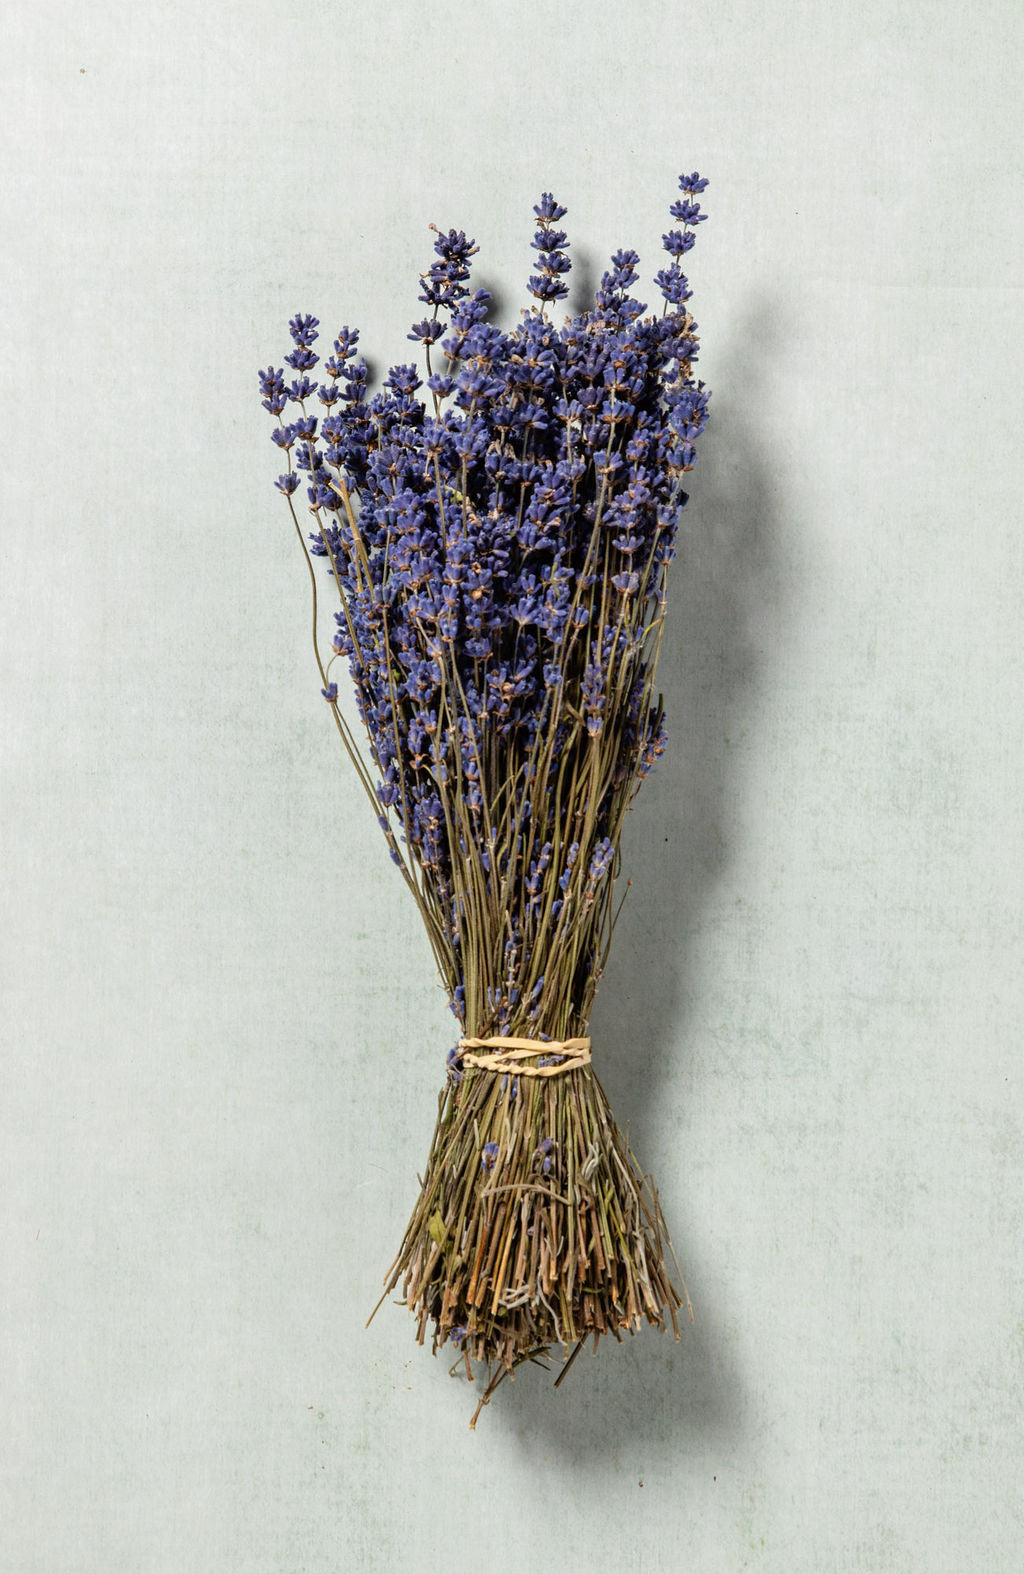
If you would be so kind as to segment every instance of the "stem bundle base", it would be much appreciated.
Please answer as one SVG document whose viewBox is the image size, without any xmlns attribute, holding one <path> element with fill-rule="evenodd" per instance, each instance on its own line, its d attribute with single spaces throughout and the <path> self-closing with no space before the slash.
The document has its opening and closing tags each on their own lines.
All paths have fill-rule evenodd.
<svg viewBox="0 0 1024 1574">
<path fill-rule="evenodd" d="M 484 1363 L 489 1379 L 485 1402 L 501 1380 L 526 1360 L 540 1360 L 558 1345 L 571 1360 L 585 1338 L 634 1333 L 645 1323 L 679 1333 L 677 1311 L 685 1302 L 665 1262 L 671 1247 L 654 1184 L 644 1177 L 612 1115 L 606 1095 L 590 1064 L 547 1079 L 468 1070 L 443 1093 L 422 1189 L 399 1252 L 386 1279 L 385 1297 L 399 1285 L 416 1321 L 420 1344 L 430 1335 L 434 1354 L 447 1343 L 457 1350 L 472 1377 L 472 1362 Z"/>
</svg>

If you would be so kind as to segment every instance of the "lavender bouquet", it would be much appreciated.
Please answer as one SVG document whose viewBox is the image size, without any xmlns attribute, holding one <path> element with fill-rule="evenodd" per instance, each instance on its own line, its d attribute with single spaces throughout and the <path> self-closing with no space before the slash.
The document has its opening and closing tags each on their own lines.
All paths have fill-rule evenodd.
<svg viewBox="0 0 1024 1574">
<path fill-rule="evenodd" d="M 666 607 L 666 574 L 710 395 L 692 371 L 698 347 L 682 260 L 694 243 L 705 179 L 683 175 L 656 283 L 665 304 L 655 316 L 630 293 L 638 278 L 636 252 L 617 251 L 589 309 L 559 324 L 549 312 L 569 291 L 565 209 L 545 193 L 535 212 L 533 305 L 507 333 L 488 321 L 488 291 L 467 287 L 476 246 L 462 231 L 438 232 L 418 298 L 430 313 L 409 332 L 426 365 L 395 364 L 372 397 L 356 331 L 342 327 L 315 383 L 317 318 L 292 319 L 291 383 L 283 369 L 260 371 L 260 389 L 288 470 L 278 478 L 310 569 L 315 651 L 325 698 L 394 859 L 417 904 L 461 1036 L 452 1050 L 420 1194 L 384 1291 L 401 1287 L 422 1341 L 453 1347 L 471 1378 L 475 1361 L 486 1368 L 485 1404 L 503 1376 L 559 1347 L 570 1363 L 587 1338 L 676 1322 L 683 1299 L 665 1262 L 670 1247 L 655 1188 L 634 1162 L 591 1063 L 588 1023 L 621 903 L 613 904 L 625 812 L 665 744 L 661 699 L 654 687 Z M 323 558 L 339 602 L 331 656 L 320 648 L 314 558 Z M 369 748 L 363 753 L 339 706 L 332 665 L 346 658 Z M 303 482 L 312 528 L 306 536 L 296 504 Z"/>
</svg>

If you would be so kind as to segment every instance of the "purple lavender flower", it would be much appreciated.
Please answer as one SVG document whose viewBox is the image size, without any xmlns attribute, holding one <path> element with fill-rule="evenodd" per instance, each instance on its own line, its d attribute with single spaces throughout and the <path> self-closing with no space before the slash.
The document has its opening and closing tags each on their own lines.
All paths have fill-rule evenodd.
<svg viewBox="0 0 1024 1574">
<path fill-rule="evenodd" d="M 572 878 L 573 870 L 579 854 L 580 846 L 579 841 L 574 841 L 567 850 L 565 867 L 559 878 L 559 885 L 563 892 L 567 891 Z"/>
<path fill-rule="evenodd" d="M 550 1174 L 554 1164 L 553 1154 L 554 1142 L 550 1136 L 545 1136 L 534 1150 L 533 1161 L 540 1169 L 542 1174 L 546 1176 Z M 542 1057 L 548 1061 L 562 1057 Z"/>
<path fill-rule="evenodd" d="M 696 202 L 676 201 L 670 209 L 671 217 L 687 225 L 703 222 L 707 216 L 701 212 L 700 204 Z"/>
<path fill-rule="evenodd" d="M 605 837 L 598 845 L 592 857 L 588 872 L 588 882 L 592 887 L 600 880 L 610 865 L 614 855 L 614 847 L 609 837 Z"/>
<path fill-rule="evenodd" d="M 673 305 L 682 306 L 692 295 L 687 279 L 676 262 L 669 267 L 659 271 L 654 278 L 664 298 Z"/>
<path fill-rule="evenodd" d="M 303 375 L 291 383 L 287 390 L 288 399 L 293 402 L 301 403 L 317 391 L 317 385 L 307 376 Z"/>
<path fill-rule="evenodd" d="M 599 661 L 593 660 L 586 666 L 581 685 L 582 708 L 588 733 L 592 736 L 597 736 L 602 729 L 605 698 L 603 689 L 604 681 L 604 671 Z"/>
<path fill-rule="evenodd" d="M 567 210 L 556 202 L 550 193 L 544 193 L 539 204 L 533 208 L 538 221 L 538 228 L 531 246 L 540 253 L 536 275 L 531 275 L 528 286 L 531 293 L 543 303 L 568 296 L 568 288 L 562 277 L 572 267 L 566 252 L 568 240 L 565 232 L 553 227 L 556 220 L 564 216 Z"/>
<path fill-rule="evenodd" d="M 444 331 L 444 323 L 438 319 L 426 319 L 413 325 L 411 332 L 406 336 L 411 340 L 421 342 L 427 347 L 438 340 Z"/>
<path fill-rule="evenodd" d="M 285 407 L 287 399 L 282 370 L 276 370 L 271 367 L 258 373 L 263 405 L 271 414 L 279 415 Z"/>
<path fill-rule="evenodd" d="M 453 230 L 443 233 L 432 226 L 437 234 L 434 250 L 438 259 L 422 277 L 422 286 L 419 298 L 426 305 L 450 309 L 467 294 L 464 283 L 470 274 L 469 259 L 478 250 L 475 241 L 468 240 L 463 232 Z"/>
</svg>

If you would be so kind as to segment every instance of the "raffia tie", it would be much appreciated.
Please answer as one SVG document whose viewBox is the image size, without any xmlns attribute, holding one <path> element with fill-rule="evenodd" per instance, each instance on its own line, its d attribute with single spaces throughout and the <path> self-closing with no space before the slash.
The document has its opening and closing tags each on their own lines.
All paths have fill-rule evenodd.
<svg viewBox="0 0 1024 1574">
<path fill-rule="evenodd" d="M 499 1035 L 487 1038 L 463 1038 L 459 1040 L 460 1057 L 464 1065 L 487 1071 L 537 1077 L 550 1077 L 584 1066 L 591 1061 L 591 1040 L 587 1037 L 575 1037 L 560 1041 L 539 1040 Z M 548 1054 L 565 1057 L 559 1064 L 531 1065 L 523 1063 Z"/>
</svg>

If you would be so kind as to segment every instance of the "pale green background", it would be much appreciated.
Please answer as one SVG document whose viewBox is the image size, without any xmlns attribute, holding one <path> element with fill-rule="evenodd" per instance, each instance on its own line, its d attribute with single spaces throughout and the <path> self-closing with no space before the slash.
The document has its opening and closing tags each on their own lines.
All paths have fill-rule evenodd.
<svg viewBox="0 0 1024 1574">
<path fill-rule="evenodd" d="M 1022 1563 L 1021 645 L 1021 43 L 1020 7 L 1003 3 L 606 4 L 69 3 L 3 7 L 2 298 L 4 803 L 0 1568 L 8 1574 L 324 1574 L 332 1570 L 964 1574 L 1020 1570 Z M 452 1029 L 416 918 L 339 752 L 310 658 L 305 575 L 280 497 L 254 370 L 283 356 L 291 313 L 359 325 L 377 364 L 404 357 L 432 221 L 468 228 L 507 322 L 525 302 L 532 204 L 548 188 L 567 204 L 575 256 L 591 283 L 614 246 L 637 245 L 650 277 L 679 170 L 697 167 L 712 178 L 691 274 L 715 416 L 693 486 L 664 671 L 673 750 L 637 806 L 626 849 L 635 884 L 594 1021 L 595 1050 L 617 1111 L 658 1180 L 697 1313 L 680 1346 L 652 1333 L 583 1361 L 559 1394 L 531 1370 L 468 1432 L 471 1393 L 413 1341 L 410 1318 L 392 1305 L 363 1327 L 412 1205 Z"/>
</svg>

